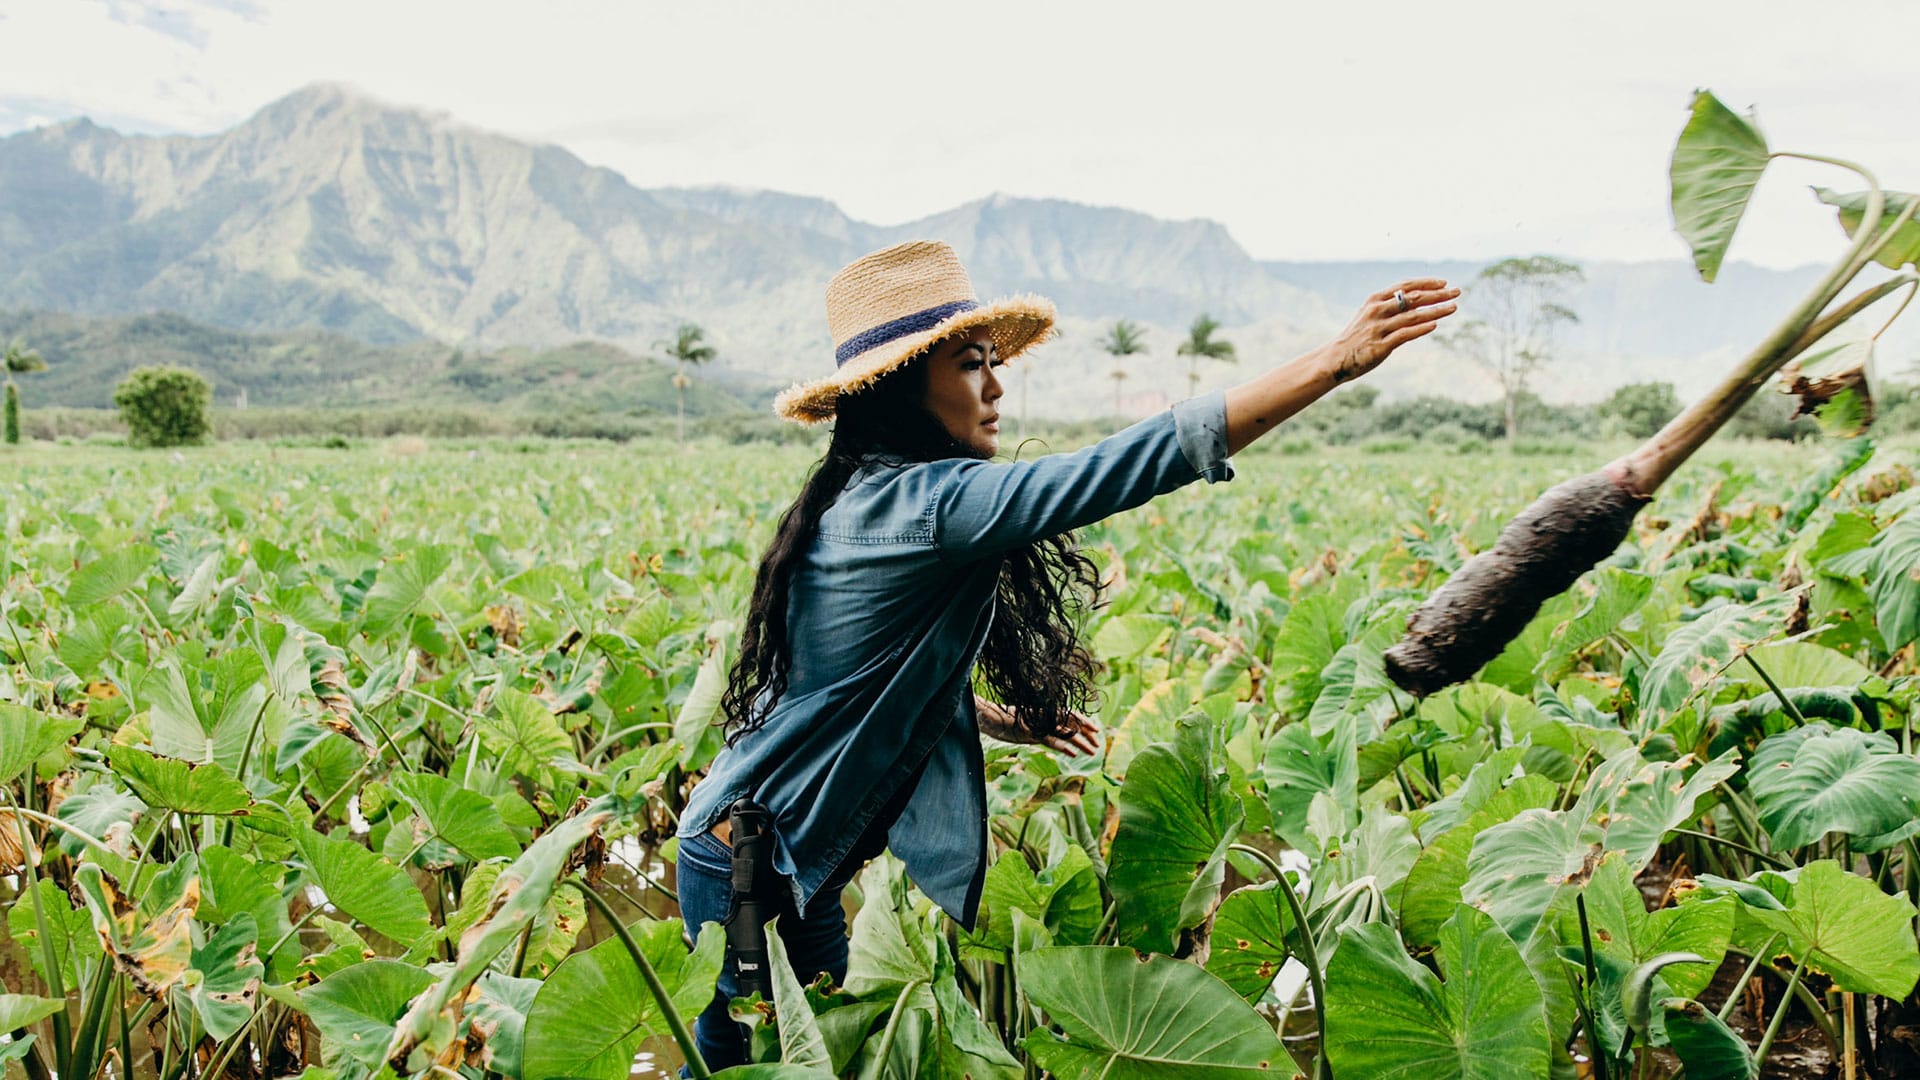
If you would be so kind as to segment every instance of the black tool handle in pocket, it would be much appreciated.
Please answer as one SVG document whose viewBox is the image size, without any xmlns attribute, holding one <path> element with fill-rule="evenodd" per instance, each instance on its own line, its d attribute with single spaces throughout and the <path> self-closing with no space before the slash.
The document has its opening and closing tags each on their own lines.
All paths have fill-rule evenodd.
<svg viewBox="0 0 1920 1080">
<path fill-rule="evenodd" d="M 730 809 L 732 912 L 725 926 L 727 945 L 725 962 L 735 977 L 738 996 L 747 997 L 757 993 L 771 1003 L 773 994 L 765 925 L 777 913 L 775 890 L 781 887 L 773 867 L 773 838 L 770 812 L 749 799 L 741 799 Z"/>
</svg>

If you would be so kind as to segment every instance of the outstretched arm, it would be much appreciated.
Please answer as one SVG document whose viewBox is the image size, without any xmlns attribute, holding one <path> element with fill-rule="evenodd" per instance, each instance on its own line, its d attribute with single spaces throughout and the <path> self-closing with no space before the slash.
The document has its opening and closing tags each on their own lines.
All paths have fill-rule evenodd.
<svg viewBox="0 0 1920 1080">
<path fill-rule="evenodd" d="M 1454 312 L 1460 291 L 1440 279 L 1412 279 L 1371 295 L 1346 329 L 1326 344 L 1226 391 L 1227 453 L 1234 454 L 1333 389 L 1371 371 L 1399 346 L 1433 331 L 1442 319 Z M 1405 296 L 1407 309 L 1402 310 L 1396 292 Z"/>
</svg>

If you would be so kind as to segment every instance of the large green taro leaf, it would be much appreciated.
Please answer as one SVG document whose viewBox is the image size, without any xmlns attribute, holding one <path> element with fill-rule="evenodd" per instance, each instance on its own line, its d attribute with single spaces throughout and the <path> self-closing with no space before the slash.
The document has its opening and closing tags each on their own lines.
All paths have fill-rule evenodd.
<svg viewBox="0 0 1920 1080">
<path fill-rule="evenodd" d="M 1675 629 L 1641 679 L 1641 710 L 1645 715 L 1663 718 L 1678 710 L 1692 695 L 1750 649 L 1778 632 L 1793 608 L 1792 597 L 1778 594 L 1749 604 L 1730 604 L 1717 608 Z"/>
<path fill-rule="evenodd" d="M 1013 915 L 1016 910 L 1043 924 L 1054 942 L 1061 944 L 1091 944 L 1104 915 L 1098 877 L 1086 853 L 1077 846 L 1068 846 L 1060 861 L 1035 871 L 1020 851 L 1003 852 L 986 874 L 974 930 L 962 938 L 963 945 L 973 949 L 989 950 L 997 959 L 1016 942 Z"/>
<path fill-rule="evenodd" d="M 1920 258 L 1920 221 L 1910 217 L 1875 256 L 1875 261 L 1895 271 Z M 1841 193 L 1822 187 L 1814 187 L 1814 193 L 1820 201 L 1837 208 L 1840 221 L 1849 237 L 1855 237 L 1863 220 L 1869 197 L 1867 191 Z M 1889 191 L 1883 193 L 1883 214 L 1877 229 L 1883 238 L 1893 222 L 1918 196 Z"/>
<path fill-rule="evenodd" d="M 476 719 L 475 727 L 485 748 L 499 757 L 503 767 L 510 772 L 529 772 L 537 768 L 573 759 L 573 744 L 551 711 L 539 700 L 518 690 L 504 689 L 495 694 L 493 710 Z"/>
<path fill-rule="evenodd" d="M 1549 1050 L 1544 999 L 1518 948 L 1489 916 L 1462 904 L 1441 931 L 1438 956 L 1446 982 L 1410 959 L 1394 931 L 1382 924 L 1368 924 L 1345 934 L 1327 970 L 1326 1049 L 1335 1075 L 1380 1080 L 1492 1080 L 1548 1075 Z"/>
<path fill-rule="evenodd" d="M 1311 850 L 1314 844 L 1306 822 L 1315 797 L 1327 794 L 1335 806 L 1351 813 L 1358 801 L 1358 762 L 1355 750 L 1355 724 L 1351 718 L 1336 726 L 1325 743 L 1315 737 L 1307 724 L 1297 722 L 1285 727 L 1267 743 L 1262 771 L 1267 781 L 1274 832 L 1296 849 Z"/>
<path fill-rule="evenodd" d="M 1617 854 L 1605 857 L 1584 889 L 1585 906 L 1596 952 L 1614 957 L 1627 970 L 1667 953 L 1695 953 L 1713 963 L 1676 965 L 1663 968 L 1656 977 L 1674 994 L 1690 998 L 1701 992 L 1711 980 L 1715 964 L 1724 956 L 1732 935 L 1738 905 L 1725 898 L 1696 896 L 1683 904 L 1648 913 L 1627 861 Z M 1578 911 L 1569 905 L 1559 909 L 1559 937 L 1562 942 L 1577 943 L 1582 940 Z"/>
<path fill-rule="evenodd" d="M 1659 1002 L 1664 1014 L 1664 1024 L 1670 1047 L 1685 1068 L 1685 1076 L 1691 1080 L 1755 1080 L 1757 1070 L 1745 1041 L 1714 1014 L 1696 1001 L 1670 997 Z"/>
<path fill-rule="evenodd" d="M 331 903 L 366 926 L 398 943 L 408 944 L 432 930 L 425 899 L 405 871 L 349 839 L 321 835 L 310 828 L 296 828 L 293 838 L 301 859 Z"/>
<path fill-rule="evenodd" d="M 1866 573 L 1877 626 L 1889 653 L 1896 652 L 1920 636 L 1920 514 L 1907 514 L 1873 539 Z"/>
<path fill-rule="evenodd" d="M 397 627 L 425 598 L 428 590 L 451 566 L 452 552 L 441 545 L 425 544 L 404 548 L 390 556 L 365 596 L 363 610 L 363 628 L 370 639 L 378 639 Z"/>
<path fill-rule="evenodd" d="M 520 854 L 520 846 L 499 817 L 490 800 L 449 778 L 428 773 L 406 773 L 393 779 L 393 791 L 413 806 L 426 828 L 434 838 L 450 844 L 476 861 L 498 858 L 511 858 Z M 416 835 L 408 842 L 417 843 L 423 838 Z"/>
<path fill-rule="evenodd" d="M 153 565 L 157 558 L 156 550 L 146 545 L 130 545 L 106 554 L 75 572 L 68 584 L 65 597 L 66 605 L 70 610 L 81 611 L 110 599 L 135 584 Z"/>
<path fill-rule="evenodd" d="M 1406 941 L 1417 946 L 1436 946 L 1440 931 L 1462 899 L 1463 887 L 1469 879 L 1469 860 L 1478 836 L 1494 826 L 1509 821 L 1526 809 L 1546 810 L 1560 793 L 1554 784 L 1538 776 L 1523 776 L 1486 798 L 1475 812 L 1463 822 L 1429 840 L 1394 896 Z"/>
<path fill-rule="evenodd" d="M 203 944 L 192 950 L 191 968 L 183 981 L 190 990 L 193 1006 L 208 1034 L 217 1040 L 225 1040 L 246 1025 L 253 1011 L 265 969 L 257 956 L 258 934 L 253 915 L 242 911 Z"/>
<path fill-rule="evenodd" d="M 1468 903 L 1489 914 L 1519 942 L 1530 936 L 1564 884 L 1584 882 L 1604 852 L 1602 828 L 1573 812 L 1529 809 L 1507 822 L 1492 826 L 1475 838 L 1468 859 L 1468 875 L 1461 892 Z"/>
<path fill-rule="evenodd" d="M 769 966 L 771 971 L 782 1063 L 832 1071 L 833 1062 L 815 1015 L 807 1002 L 805 992 L 793 970 L 783 940 L 779 937 L 778 918 L 768 926 L 766 933 Z"/>
<path fill-rule="evenodd" d="M 395 1041 L 389 1052 L 389 1061 L 404 1061 L 418 1046 L 429 1060 L 438 1057 L 455 1024 L 436 1022 L 456 1020 L 460 1002 L 471 985 L 508 946 L 523 939 L 547 906 L 574 849 L 592 837 L 613 818 L 613 812 L 597 805 L 551 827 L 493 881 L 484 915 L 460 932 L 456 963 L 439 977 L 430 993 L 421 995 L 398 1025 Z"/>
<path fill-rule="evenodd" d="M 246 815 L 254 805 L 245 787 L 222 767 L 212 762 L 199 765 L 152 755 L 133 747 L 115 746 L 109 752 L 109 761 L 115 772 L 139 798 L 150 806 L 168 809 L 189 815 Z"/>
<path fill-rule="evenodd" d="M 921 906 L 916 905 L 906 891 L 903 864 L 888 854 L 872 860 L 859 876 L 862 903 L 852 922 L 846 989 L 857 996 L 874 999 L 898 994 L 911 983 L 931 984 L 937 964 L 937 952 Z M 922 1000 L 930 996 L 923 989 L 920 993 Z"/>
<path fill-rule="evenodd" d="M 43 755 L 64 744 L 85 725 L 82 721 L 54 716 L 13 704 L 0 703 L 0 785 L 9 784 Z"/>
<path fill-rule="evenodd" d="M 1142 962 L 1131 949 L 1120 947 L 1054 947 L 1023 953 L 1017 959 L 1017 974 L 1029 997 L 1063 1029 L 1063 1036 L 1041 1027 L 1028 1035 L 1023 1044 L 1036 1063 L 1062 1080 L 1153 1080 L 1182 1077 L 1270 1077 L 1287 1075 L 1293 1065 L 1270 1027 L 1231 987 L 1198 967 L 1158 954 Z"/>
<path fill-rule="evenodd" d="M 1217 911 L 1210 938 L 1210 950 L 1205 967 L 1249 1001 L 1258 999 L 1276 978 L 1290 952 L 1286 938 L 1293 925 L 1289 907 L 1277 891 L 1281 882 L 1269 881 L 1236 890 L 1224 900 Z"/>
<path fill-rule="evenodd" d="M 1880 851 L 1920 831 L 1920 760 L 1902 753 L 1889 735 L 1815 723 L 1767 738 L 1752 756 L 1748 776 L 1761 821 L 1779 850 L 1802 847 L 1834 831 L 1849 834 L 1857 851 Z"/>
<path fill-rule="evenodd" d="M 1701 90 L 1695 94 L 1690 118 L 1675 147 L 1670 166 L 1671 200 L 1676 229 L 1689 244 L 1696 268 L 1704 281 L 1713 282 L 1733 236 L 1770 157 L 1765 140 L 1752 122 L 1732 112 L 1709 91 Z"/>
<path fill-rule="evenodd" d="M 1650 861 L 1665 833 L 1693 818 L 1698 799 L 1738 770 L 1734 751 L 1697 767 L 1689 777 L 1690 757 L 1673 762 L 1645 762 L 1631 748 L 1605 761 L 1594 773 L 1585 792 L 1570 811 L 1526 810 L 1509 821 L 1490 827 L 1474 840 L 1463 895 L 1467 902 L 1491 914 L 1518 941 L 1527 940 L 1564 885 L 1583 885 L 1606 852 L 1621 852 L 1629 869 L 1636 873 Z"/>
<path fill-rule="evenodd" d="M 1607 850 L 1625 852 L 1636 873 L 1652 859 L 1666 833 L 1694 818 L 1697 802 L 1718 785 L 1740 772 L 1737 750 L 1730 750 L 1695 767 L 1691 754 L 1676 761 L 1643 761 L 1631 749 L 1607 758 L 1593 774 L 1575 810 L 1600 817 L 1605 825 Z"/>
<path fill-rule="evenodd" d="M 188 666 L 176 657 L 168 657 L 157 666 L 143 688 L 150 714 L 151 746 L 157 755 L 197 763 L 216 763 L 233 773 L 242 768 L 240 759 L 258 725 L 267 720 L 268 693 L 263 662 L 254 651 L 233 650 L 203 665 Z"/>
<path fill-rule="evenodd" d="M 1858 661 L 1832 648 L 1806 641 L 1791 641 L 1760 646 L 1750 651 L 1750 657 L 1781 689 L 1858 685 L 1873 676 L 1873 672 Z M 1747 664 L 1738 664 L 1726 673 L 1727 682 L 1739 682 L 1764 690 L 1767 684 L 1755 668 Z"/>
<path fill-rule="evenodd" d="M 1911 923 L 1916 910 L 1905 897 L 1882 893 L 1871 880 L 1849 873 L 1833 860 L 1821 860 L 1786 872 L 1762 871 L 1744 883 L 1702 875 L 1701 887 L 1739 897 L 1745 915 L 1770 933 L 1778 932 L 1785 940 L 1781 950 L 1830 977 L 1839 989 L 1903 999 L 1920 979 L 1920 954 L 1915 951 Z"/>
<path fill-rule="evenodd" d="M 373 959 L 350 966 L 299 993 L 300 1002 L 323 1037 L 323 1057 L 330 1062 L 342 1055 L 370 1069 L 379 1070 L 396 1023 L 411 999 L 433 982 L 433 976 L 422 968 L 393 960 Z"/>
<path fill-rule="evenodd" d="M 669 1034 L 662 1012 L 633 960 L 618 936 L 610 936 L 592 948 L 568 957 L 541 986 L 526 1019 L 523 1053 L 523 1075 L 598 1080 L 622 1080 L 629 1075 L 635 1053 L 645 1038 Z M 724 935 L 717 923 L 705 924 L 691 953 L 683 945 L 680 920 L 642 920 L 628 930 L 654 969 L 681 1017 L 689 1023 L 712 999 L 724 954 Z"/>
<path fill-rule="evenodd" d="M 1175 745 L 1155 744 L 1134 757 L 1120 793 L 1120 818 L 1110 857 L 1108 881 L 1115 898 L 1115 930 L 1121 941 L 1151 950 L 1172 950 L 1180 930 L 1200 925 L 1213 910 L 1225 874 L 1225 852 L 1240 830 L 1245 813 L 1224 769 L 1214 767 L 1207 726 L 1191 722 L 1180 727 Z"/>
<path fill-rule="evenodd" d="M 542 983 L 539 979 L 511 977 L 496 971 L 487 971 L 476 981 L 462 1013 L 469 1022 L 468 1042 L 480 1042 L 481 1064 L 506 1077 L 521 1076 L 526 1018 Z"/>
<path fill-rule="evenodd" d="M 102 947 L 85 904 L 76 907 L 67 891 L 52 880 L 42 877 L 36 881 L 31 892 L 16 895 L 7 912 L 7 926 L 10 936 L 26 955 L 43 980 L 49 980 L 47 958 L 49 953 L 67 986 L 77 984 L 84 964 L 102 954 Z M 35 906 L 37 897 L 40 915 L 46 919 L 47 942 L 42 942 Z"/>
</svg>

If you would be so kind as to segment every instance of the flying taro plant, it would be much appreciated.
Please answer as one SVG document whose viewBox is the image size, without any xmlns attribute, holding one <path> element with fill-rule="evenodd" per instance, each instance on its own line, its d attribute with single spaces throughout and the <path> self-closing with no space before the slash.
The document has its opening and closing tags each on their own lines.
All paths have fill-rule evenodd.
<svg viewBox="0 0 1920 1080">
<path fill-rule="evenodd" d="M 1911 268 L 1920 252 L 1920 196 L 1884 191 L 1870 170 L 1850 162 L 1813 154 L 1770 150 L 1759 129 L 1704 90 L 1698 92 L 1671 160 L 1671 198 L 1676 228 L 1689 244 L 1701 279 L 1712 283 L 1763 172 L 1773 159 L 1790 158 L 1832 165 L 1856 173 L 1867 187 L 1847 194 L 1816 187 L 1816 197 L 1835 208 L 1853 243 L 1813 288 L 1722 382 L 1639 447 L 1601 469 L 1555 485 L 1508 523 L 1492 548 L 1469 561 L 1411 616 L 1404 639 L 1384 653 L 1387 673 L 1401 688 L 1423 696 L 1470 678 L 1518 635 L 1542 605 L 1614 551 L 1659 486 L 1776 374 L 1786 373 L 1786 390 L 1801 397 L 1801 409 L 1840 427 L 1862 430 L 1872 417 L 1866 378 L 1872 340 L 1809 351 L 1837 328 L 1891 293 L 1920 282 Z M 1897 273 L 1836 304 L 1842 292 L 1873 261 Z"/>
</svg>

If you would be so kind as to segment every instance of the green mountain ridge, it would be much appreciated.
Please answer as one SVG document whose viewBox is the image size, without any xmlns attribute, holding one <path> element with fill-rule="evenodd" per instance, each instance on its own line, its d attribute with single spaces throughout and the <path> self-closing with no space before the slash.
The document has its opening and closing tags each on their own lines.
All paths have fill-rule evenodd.
<svg viewBox="0 0 1920 1080">
<path fill-rule="evenodd" d="M 198 370 L 213 383 L 217 406 L 282 407 L 484 406 L 520 413 L 616 413 L 636 416 L 671 415 L 677 410 L 672 365 L 603 342 L 583 341 L 551 347 L 515 346 L 464 350 L 428 340 L 381 346 L 320 329 L 262 332 L 223 329 L 170 313 L 109 317 L 18 310 L 0 312 L 0 341 L 21 338 L 48 360 L 49 370 L 19 379 L 29 406 L 111 407 L 113 388 L 132 368 L 147 364 L 173 364 Z M 685 398 L 689 416 L 757 413 L 774 390 L 770 384 L 695 370 Z"/>
</svg>

